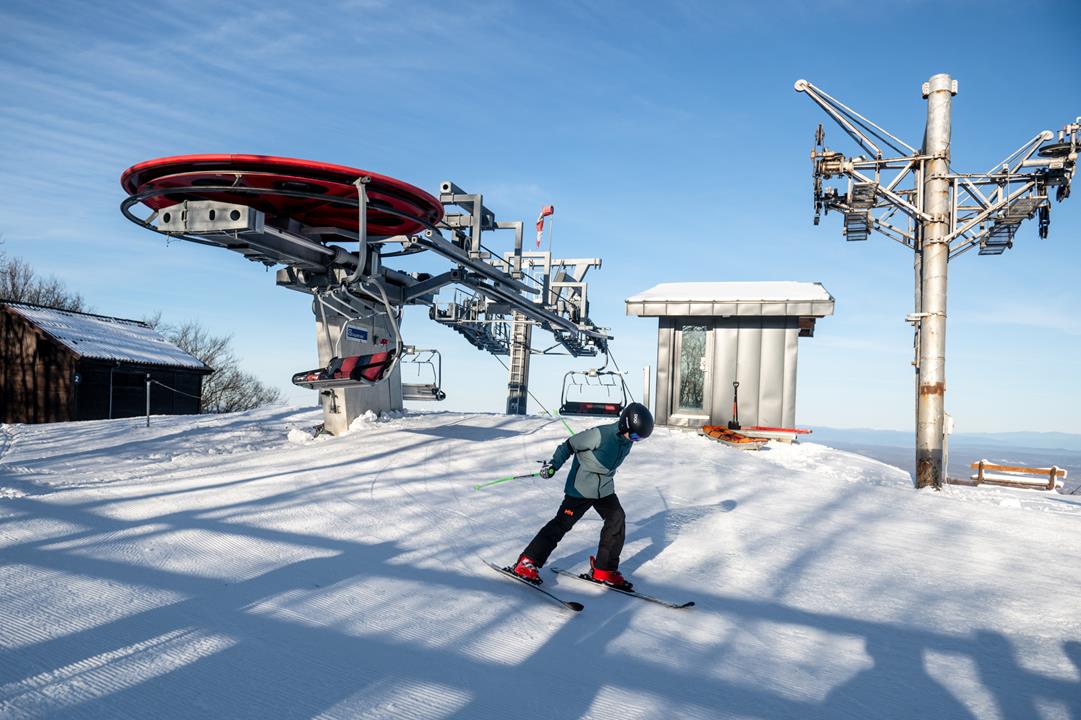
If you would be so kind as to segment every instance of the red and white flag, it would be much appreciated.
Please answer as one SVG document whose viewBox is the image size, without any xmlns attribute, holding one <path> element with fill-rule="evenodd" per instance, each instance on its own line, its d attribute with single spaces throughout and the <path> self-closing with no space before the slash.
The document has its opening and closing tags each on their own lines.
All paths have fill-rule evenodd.
<svg viewBox="0 0 1081 720">
<path fill-rule="evenodd" d="M 537 235 L 536 242 L 538 249 L 541 245 L 544 226 L 544 218 L 554 214 L 554 205 L 547 205 L 542 208 L 536 224 Z"/>
</svg>

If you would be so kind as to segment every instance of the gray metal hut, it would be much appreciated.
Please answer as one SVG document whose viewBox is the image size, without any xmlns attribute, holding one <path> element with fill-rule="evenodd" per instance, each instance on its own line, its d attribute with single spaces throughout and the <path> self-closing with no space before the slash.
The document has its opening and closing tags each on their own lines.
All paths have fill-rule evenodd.
<svg viewBox="0 0 1081 720">
<path fill-rule="evenodd" d="M 732 417 L 733 381 L 739 381 L 738 408 L 740 424 L 790 428 L 795 426 L 795 413 L 798 337 L 812 337 L 816 319 L 833 314 L 835 300 L 820 283 L 792 282 L 703 282 L 695 283 L 664 283 L 625 300 L 627 315 L 659 318 L 655 413 L 659 424 L 693 427 L 709 424 L 725 426 Z"/>
</svg>

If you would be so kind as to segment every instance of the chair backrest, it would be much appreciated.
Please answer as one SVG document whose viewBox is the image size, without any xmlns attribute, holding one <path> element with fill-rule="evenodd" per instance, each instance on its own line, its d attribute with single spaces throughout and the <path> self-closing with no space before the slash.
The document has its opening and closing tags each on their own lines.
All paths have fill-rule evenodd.
<svg viewBox="0 0 1081 720">
<path fill-rule="evenodd" d="M 369 361 L 361 373 L 362 377 L 370 382 L 377 382 L 381 380 L 390 366 L 393 356 L 393 352 L 381 352 L 369 356 Z"/>
<path fill-rule="evenodd" d="M 338 378 L 348 378 L 354 380 L 363 380 L 373 383 L 382 380 L 390 366 L 394 355 L 394 351 L 387 351 L 368 355 L 359 355 L 342 358 L 340 362 L 340 368 L 337 374 L 330 376 Z"/>
<path fill-rule="evenodd" d="M 576 415 L 591 416 L 618 417 L 621 413 L 623 409 L 623 405 L 616 403 L 605 403 L 574 401 L 566 401 L 561 406 L 559 412 L 562 415 Z"/>
</svg>

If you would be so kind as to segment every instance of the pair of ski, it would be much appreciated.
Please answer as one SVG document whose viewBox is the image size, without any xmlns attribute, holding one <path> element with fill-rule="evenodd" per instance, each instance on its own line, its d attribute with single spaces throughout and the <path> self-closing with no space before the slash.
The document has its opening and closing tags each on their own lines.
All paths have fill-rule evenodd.
<svg viewBox="0 0 1081 720">
<path fill-rule="evenodd" d="M 592 579 L 586 574 L 577 574 L 554 566 L 550 569 L 557 574 L 577 579 L 595 586 L 599 586 L 626 595 L 674 609 L 682 609 L 694 606 L 694 601 L 676 603 L 663 599 L 647 595 L 634 590 L 626 590 L 610 586 Z M 486 560 L 485 563 L 494 570 L 501 574 L 536 590 L 564 607 L 573 611 L 579 612 L 584 609 L 584 605 L 578 602 L 565 600 L 555 595 L 537 584 L 532 583 L 518 576 L 508 567 L 503 567 Z"/>
</svg>

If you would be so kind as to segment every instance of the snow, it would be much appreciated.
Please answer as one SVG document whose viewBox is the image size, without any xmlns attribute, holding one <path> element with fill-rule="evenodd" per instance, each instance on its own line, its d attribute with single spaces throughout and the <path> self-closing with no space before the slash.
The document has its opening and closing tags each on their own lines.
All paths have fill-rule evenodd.
<svg viewBox="0 0 1081 720">
<path fill-rule="evenodd" d="M 116 360 L 174 367 L 205 369 L 205 364 L 159 335 L 148 325 L 138 321 L 72 312 L 55 309 L 15 303 L 4 303 L 13 311 L 21 315 L 80 357 L 108 360 Z"/>
<path fill-rule="evenodd" d="M 628 298 L 626 302 L 661 301 L 747 302 L 824 301 L 834 300 L 820 283 L 788 281 L 765 281 L 763 282 L 695 282 L 663 283 Z"/>
<path fill-rule="evenodd" d="M 702 316 L 725 317 L 750 316 L 819 317 L 833 315 L 835 301 L 820 283 L 785 281 L 765 282 L 702 282 L 664 283 L 625 299 L 626 314 L 644 317 L 675 317 Z"/>
<path fill-rule="evenodd" d="M 479 481 L 532 470 L 566 435 L 552 418 L 449 413 L 361 417 L 344 437 L 311 437 L 321 413 L 308 409 L 272 408 L 226 416 L 155 417 L 149 430 L 134 419 L 0 428 L 0 717 L 432 718 L 1081 718 L 1081 622 L 1075 597 L 1081 582 L 1081 498 L 1015 488 L 949 487 L 941 492 L 912 490 L 909 474 L 878 461 L 808 442 L 745 453 L 688 433 L 663 428 L 635 448 L 616 480 L 629 523 L 622 568 L 645 592 L 698 605 L 673 611 L 545 573 L 545 587 L 587 607 L 576 615 L 489 570 L 481 558 L 509 563 L 558 506 L 563 476 L 470 489 Z M 587 516 L 564 540 L 550 562 L 584 569 L 599 533 L 600 519 Z M 576 430 L 592 423 L 573 417 Z"/>
</svg>

